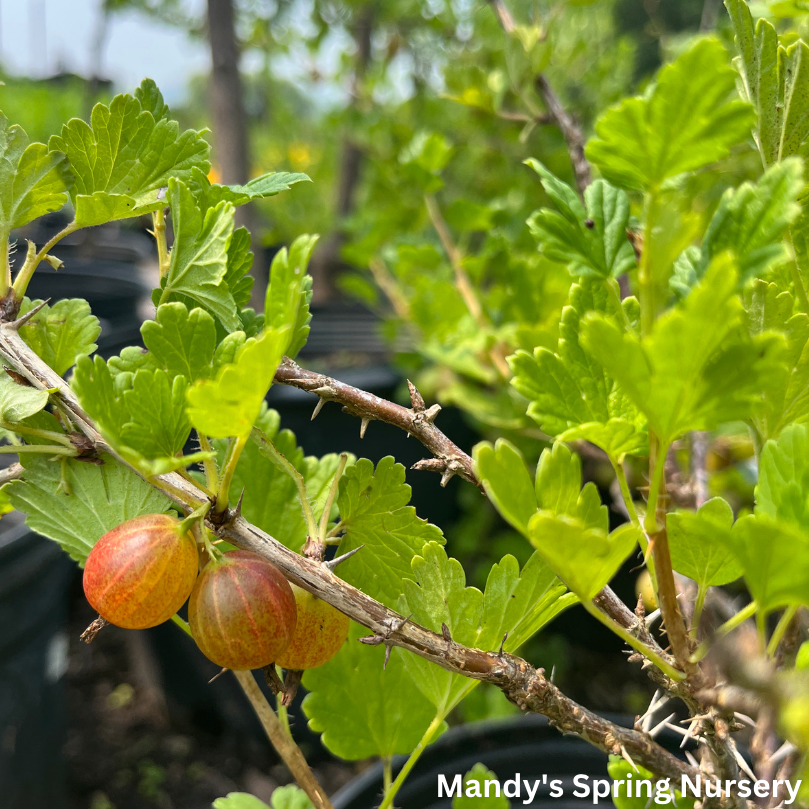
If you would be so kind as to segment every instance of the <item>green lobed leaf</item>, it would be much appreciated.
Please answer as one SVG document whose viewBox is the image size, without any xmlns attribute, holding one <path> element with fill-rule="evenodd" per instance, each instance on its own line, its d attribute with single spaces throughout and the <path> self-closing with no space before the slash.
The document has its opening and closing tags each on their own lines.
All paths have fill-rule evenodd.
<svg viewBox="0 0 809 809">
<path fill-rule="evenodd" d="M 794 302 L 792 294 L 779 288 L 776 284 L 757 279 L 747 291 L 745 298 L 748 330 L 754 335 L 765 333 L 772 330 L 783 332 L 786 338 L 786 362 L 776 367 L 764 392 L 763 407 L 751 419 L 761 444 L 778 437 L 782 429 L 790 423 L 806 421 L 809 416 L 809 315 L 802 313 L 793 314 Z"/>
<path fill-rule="evenodd" d="M 540 511 L 534 516 L 529 524 L 529 539 L 553 570 L 572 592 L 584 601 L 590 601 L 609 582 L 636 547 L 639 539 L 639 530 L 631 524 L 622 525 L 610 534 L 598 528 L 590 527 L 580 519 L 563 514 Z"/>
<path fill-rule="evenodd" d="M 537 503 L 533 485 L 522 454 L 511 442 L 501 438 L 493 445 L 488 442 L 480 442 L 473 448 L 473 457 L 475 473 L 483 485 L 487 495 L 503 518 L 525 535 L 530 519 L 537 510 Z"/>
<path fill-rule="evenodd" d="M 703 239 L 701 252 L 689 252 L 686 260 L 678 260 L 669 285 L 683 297 L 703 275 L 711 261 L 728 249 L 737 257 L 740 284 L 765 272 L 772 263 L 785 256 L 783 241 L 784 232 L 798 217 L 800 209 L 797 199 L 803 187 L 803 161 L 793 157 L 771 167 L 756 184 L 747 183 L 725 192 Z"/>
<path fill-rule="evenodd" d="M 607 180 L 621 187 L 646 190 L 662 187 L 666 181 L 685 173 L 698 170 L 726 156 L 733 146 L 744 141 L 755 121 L 755 113 L 751 105 L 735 97 L 735 71 L 731 68 L 725 48 L 716 39 L 704 38 L 659 72 L 656 84 L 646 95 L 626 99 L 605 112 L 595 124 L 595 137 L 587 144 L 586 155 Z"/>
<path fill-rule="evenodd" d="M 0 236 L 5 244 L 12 229 L 19 227 L 47 213 L 59 210 L 67 200 L 67 193 L 72 181 L 66 156 L 58 151 L 49 151 L 47 145 L 40 143 L 30 143 L 27 134 L 19 125 L 11 125 L 5 115 L 0 112 Z"/>
<path fill-rule="evenodd" d="M 633 797 L 627 797 L 627 790 L 619 788 L 613 799 L 614 806 L 618 809 L 646 809 L 651 799 L 647 797 L 646 788 L 637 786 L 639 781 L 648 781 L 650 790 L 649 795 L 654 796 L 656 792 L 656 785 L 659 780 L 655 774 L 639 765 L 631 764 L 620 756 L 610 755 L 607 768 L 610 778 L 615 782 L 622 781 L 627 784 L 630 780 L 634 782 Z M 696 798 L 692 797 L 684 797 L 679 790 L 673 789 L 674 797 L 671 802 L 678 809 L 694 809 Z"/>
<path fill-rule="evenodd" d="M 62 299 L 50 306 L 46 303 L 38 313 L 19 329 L 19 334 L 28 346 L 53 370 L 62 377 L 74 364 L 78 357 L 91 355 L 97 347 L 95 342 L 101 331 L 100 322 L 91 313 L 89 304 L 84 299 Z M 20 309 L 20 316 L 24 315 L 42 302 L 25 298 Z"/>
<path fill-rule="evenodd" d="M 47 391 L 41 390 L 16 382 L 7 372 L 3 371 L 0 375 L 0 420 L 11 423 L 17 423 L 41 411 L 47 404 L 49 395 Z"/>
<path fill-rule="evenodd" d="M 153 293 L 154 302 L 159 306 L 177 296 L 189 298 L 215 316 L 229 333 L 241 329 L 234 299 L 225 281 L 228 265 L 228 253 L 234 226 L 234 207 L 225 201 L 203 213 L 188 188 L 182 181 L 172 178 L 168 182 L 168 195 L 174 232 L 174 238 L 167 275 L 161 281 L 161 287 Z"/>
<path fill-rule="evenodd" d="M 789 522 L 775 521 L 763 513 L 741 517 L 735 524 L 727 540 L 730 548 L 742 566 L 747 587 L 763 614 L 782 607 L 809 605 L 809 536 Z"/>
<path fill-rule="evenodd" d="M 189 383 L 211 376 L 213 369 L 213 360 L 216 347 L 216 328 L 214 318 L 205 309 L 195 308 L 190 311 L 183 303 L 175 302 L 159 305 L 153 321 L 146 321 L 141 328 L 142 337 L 154 363 L 167 372 L 170 377 L 183 376 Z"/>
<path fill-rule="evenodd" d="M 312 182 L 306 174 L 285 172 L 269 172 L 253 179 L 244 185 L 223 185 L 210 183 L 204 171 L 196 169 L 191 172 L 190 186 L 203 211 L 215 206 L 224 201 L 236 206 L 240 206 L 252 201 L 271 197 L 290 189 L 292 185 L 302 182 Z"/>
<path fill-rule="evenodd" d="M 246 228 L 241 227 L 234 230 L 227 251 L 226 269 L 224 280 L 238 309 L 245 307 L 250 301 L 254 279 L 249 274 L 252 267 L 254 255 L 251 251 L 251 237 Z"/>
<path fill-rule="evenodd" d="M 417 745 L 435 716 L 435 708 L 422 694 L 406 668 L 401 656 L 393 654 L 384 668 L 385 646 L 370 647 L 357 641 L 368 633 L 366 629 L 352 622 L 348 638 L 336 656 L 325 665 L 305 672 L 302 683 L 308 692 L 302 706 L 312 731 L 322 734 L 321 741 L 330 752 L 345 760 L 358 760 L 374 756 L 385 757 L 400 754 L 409 754 Z"/>
<path fill-rule="evenodd" d="M 601 312 L 621 316 L 613 304 L 603 282 L 584 278 L 580 284 L 574 284 L 570 291 L 570 304 L 563 309 L 557 351 L 553 352 L 541 345 L 532 354 L 520 349 L 508 359 L 514 375 L 511 383 L 517 391 L 529 400 L 528 413 L 547 434 L 586 437 L 576 435 L 576 430 L 587 429 L 587 440 L 592 440 L 615 460 L 619 460 L 625 452 L 641 450 L 647 443 L 643 420 L 635 406 L 619 391 L 613 378 L 583 347 L 580 341 L 581 321 L 588 312 Z M 623 305 L 628 316 L 636 302 L 629 298 Z M 615 419 L 620 423 L 610 426 Z"/>
<path fill-rule="evenodd" d="M 244 437 L 248 435 L 260 413 L 264 399 L 272 384 L 276 369 L 282 358 L 284 348 L 288 343 L 288 331 L 271 329 L 263 332 L 259 337 L 248 340 L 238 349 L 232 362 L 219 368 L 214 379 L 199 379 L 188 391 L 188 415 L 193 426 L 202 433 L 215 438 Z"/>
<path fill-rule="evenodd" d="M 528 220 L 529 228 L 539 244 L 540 250 L 550 259 L 565 264 L 572 276 L 592 276 L 605 279 L 618 277 L 635 266 L 634 250 L 626 235 L 629 218 L 629 201 L 626 194 L 603 180 L 597 180 L 586 188 L 584 206 L 573 190 L 560 181 L 537 160 L 531 159 L 524 161 L 540 175 L 543 186 L 558 210 L 539 209 Z"/>
<path fill-rule="evenodd" d="M 297 237 L 289 249 L 283 248 L 274 256 L 270 271 L 270 279 L 266 295 L 264 316 L 266 325 L 278 329 L 289 327 L 290 342 L 284 353 L 294 358 L 306 342 L 310 328 L 311 315 L 309 309 L 311 298 L 311 277 L 306 274 L 306 269 L 318 237 L 309 235 Z"/>
<path fill-rule="evenodd" d="M 275 789 L 271 797 L 271 809 L 314 809 L 312 802 L 303 790 L 295 784 L 289 784 Z M 251 809 L 251 807 L 246 807 L 243 809 Z M 240 807 L 236 807 L 233 809 L 240 809 Z"/>
<path fill-rule="evenodd" d="M 497 795 L 500 791 L 500 782 L 495 773 L 491 771 L 481 763 L 476 763 L 471 770 L 464 775 L 462 794 L 453 798 L 452 809 L 509 809 L 511 802 L 503 795 Z M 488 788 L 485 783 L 492 782 Z M 496 793 L 494 784 L 498 785 Z"/>
<path fill-rule="evenodd" d="M 27 515 L 26 523 L 32 530 L 57 542 L 81 566 L 96 542 L 102 535 L 128 520 L 141 515 L 168 512 L 171 507 L 169 500 L 130 469 L 108 455 L 103 455 L 101 466 L 68 458 L 63 464 L 55 463 L 44 455 L 30 454 L 20 458 L 24 471 L 22 479 L 9 483 L 4 488 L 13 507 Z"/>
<path fill-rule="evenodd" d="M 789 523 L 803 530 L 809 529 L 809 429 L 804 425 L 795 424 L 785 427 L 777 441 L 769 440 L 761 451 L 759 467 L 759 479 L 756 488 L 756 514 L 781 522 Z"/>
<path fill-rule="evenodd" d="M 440 634 L 446 625 L 454 641 L 470 647 L 493 651 L 499 648 L 507 631 L 504 648 L 513 651 L 575 601 L 541 560 L 532 558 L 521 573 L 516 559 L 508 555 L 491 568 L 484 593 L 472 587 L 466 587 L 464 570 L 456 559 L 449 558 L 438 543 L 430 541 L 412 561 L 412 578 L 406 578 L 398 609 L 404 615 L 412 614 L 415 622 Z M 479 682 L 447 671 L 415 655 L 396 650 L 394 654 L 400 654 L 411 676 L 427 699 L 436 707 L 439 716 L 446 716 Z"/>
<path fill-rule="evenodd" d="M 167 118 L 165 107 L 154 86 L 146 80 L 136 98 L 126 94 L 115 96 L 108 106 L 100 103 L 93 108 L 89 124 L 79 119 L 73 119 L 63 126 L 61 135 L 51 137 L 48 148 L 66 154 L 74 181 L 70 192 L 75 211 L 76 223 L 81 227 L 96 225 L 115 219 L 137 216 L 165 205 L 162 190 L 169 185 L 169 179 L 188 179 L 194 167 L 206 173 L 210 167 L 208 159 L 209 146 L 200 133 L 189 129 L 181 134 L 178 123 Z M 156 120 L 154 113 L 163 116 Z"/>
<path fill-rule="evenodd" d="M 760 19 L 754 24 L 750 10 L 745 0 L 725 0 L 740 56 L 734 62 L 741 76 L 743 94 L 756 110 L 755 138 L 766 168 L 792 155 L 804 154 L 809 127 L 809 50 L 801 39 L 786 48 L 779 42 L 775 27 L 765 19 Z"/>
<path fill-rule="evenodd" d="M 721 498 L 715 497 L 703 504 L 697 512 L 679 511 L 667 515 L 667 529 L 673 569 L 694 580 L 701 590 L 711 586 L 718 586 L 730 583 L 742 575 L 742 568 L 727 546 L 733 522 L 733 512 L 729 504 Z"/>
<path fill-rule="evenodd" d="M 341 576 L 347 581 L 388 606 L 395 608 L 403 587 L 403 579 L 410 576 L 412 560 L 427 542 L 445 543 L 440 529 L 417 516 L 414 507 L 408 505 L 411 495 L 411 487 L 405 483 L 405 468 L 389 456 L 380 460 L 375 469 L 371 461 L 362 458 L 352 467 L 347 469 L 340 482 L 337 500 L 341 523 L 344 533 L 337 554 L 343 554 L 360 546 L 365 547 L 339 567 Z"/>
<path fill-rule="evenodd" d="M 736 293 L 736 269 L 726 254 L 712 263 L 702 281 L 683 302 L 660 317 L 650 335 L 641 341 L 633 334 L 628 334 L 602 315 L 590 314 L 582 322 L 582 344 L 618 382 L 626 395 L 647 418 L 650 426 L 665 444 L 687 431 L 712 429 L 722 422 L 750 418 L 761 404 L 762 396 L 782 359 L 784 343 L 776 334 L 763 334 L 750 337 L 739 328 L 742 322 L 742 304 Z"/>
<path fill-rule="evenodd" d="M 114 376 L 106 362 L 100 357 L 82 357 L 77 364 L 72 382 L 72 386 L 82 406 L 107 440 L 133 464 L 146 471 L 143 461 L 162 462 L 157 466 L 148 468 L 154 473 L 157 469 L 166 470 L 190 463 L 193 456 L 178 458 L 190 434 L 191 424 L 186 413 L 185 403 L 188 381 L 182 376 L 171 376 L 161 369 L 155 370 L 141 369 L 134 373 L 120 373 Z"/>
</svg>

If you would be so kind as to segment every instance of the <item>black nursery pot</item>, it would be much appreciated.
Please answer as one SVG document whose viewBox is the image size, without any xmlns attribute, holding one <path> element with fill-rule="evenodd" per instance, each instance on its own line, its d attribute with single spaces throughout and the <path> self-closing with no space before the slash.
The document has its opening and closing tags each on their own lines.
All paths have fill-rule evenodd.
<svg viewBox="0 0 809 809">
<path fill-rule="evenodd" d="M 446 797 L 438 798 L 439 775 L 443 775 L 450 785 L 457 774 L 462 777 L 480 762 L 495 774 L 501 785 L 507 780 L 517 777 L 532 782 L 547 777 L 530 804 L 524 804 L 527 794 L 523 785 L 520 797 L 510 798 L 512 806 L 552 806 L 559 809 L 593 805 L 593 796 L 578 798 L 573 796 L 575 775 L 588 775 L 591 789 L 593 780 L 608 778 L 606 755 L 582 740 L 571 736 L 562 736 L 543 716 L 530 714 L 507 720 L 475 723 L 452 728 L 427 748 L 397 794 L 396 805 L 408 809 L 450 809 L 453 799 Z M 382 765 L 378 764 L 368 769 L 337 792 L 332 799 L 335 809 L 373 809 L 379 805 L 383 791 Z M 554 778 L 561 780 L 564 796 L 556 798 L 550 796 L 550 783 Z M 663 744 L 680 753 L 676 738 L 661 738 Z M 405 761 L 406 756 L 394 758 L 394 777 Z M 631 726 L 631 720 L 619 717 L 609 717 L 620 724 Z M 611 798 L 600 799 L 600 805 L 611 806 Z"/>
<path fill-rule="evenodd" d="M 63 676 L 66 670 L 68 641 L 65 629 L 70 584 L 75 573 L 75 565 L 56 544 L 29 531 L 18 514 L 9 514 L 0 520 L 0 792 L 4 809 L 61 809 L 64 805 L 64 776 L 61 751 L 66 731 L 66 697 Z"/>
</svg>

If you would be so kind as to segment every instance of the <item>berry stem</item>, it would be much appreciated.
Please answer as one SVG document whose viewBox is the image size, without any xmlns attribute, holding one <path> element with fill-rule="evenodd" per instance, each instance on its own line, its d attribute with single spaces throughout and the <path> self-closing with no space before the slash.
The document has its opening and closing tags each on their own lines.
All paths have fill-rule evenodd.
<svg viewBox="0 0 809 809">
<path fill-rule="evenodd" d="M 332 482 L 327 499 L 324 505 L 318 529 L 318 539 L 325 540 L 328 530 L 328 524 L 331 510 L 337 495 L 339 488 L 339 484 L 347 464 L 347 454 L 343 453 L 340 457 L 339 463 Z"/>
<path fill-rule="evenodd" d="M 229 445 L 217 493 L 215 511 L 218 515 L 224 513 L 227 509 L 229 505 L 229 491 L 238 461 L 246 443 L 249 435 L 239 436 L 232 439 Z"/>
</svg>

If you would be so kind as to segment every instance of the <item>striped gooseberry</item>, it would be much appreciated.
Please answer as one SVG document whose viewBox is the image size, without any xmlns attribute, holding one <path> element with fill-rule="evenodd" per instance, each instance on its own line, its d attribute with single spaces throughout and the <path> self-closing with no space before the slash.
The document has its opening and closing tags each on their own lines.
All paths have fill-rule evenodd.
<svg viewBox="0 0 809 809">
<path fill-rule="evenodd" d="M 128 520 L 105 534 L 97 542 L 87 557 L 83 577 L 84 592 L 89 602 L 105 620 L 119 627 L 137 629 L 153 627 L 171 618 L 189 597 L 198 572 L 199 560 L 196 544 L 190 533 L 182 530 L 180 520 L 170 514 L 150 514 Z"/>
<path fill-rule="evenodd" d="M 276 660 L 276 664 L 287 670 L 305 670 L 321 666 L 333 658 L 340 649 L 348 636 L 349 618 L 320 598 L 293 584 L 292 588 L 297 606 L 297 622 L 291 642 L 287 648 Z"/>
<path fill-rule="evenodd" d="M 200 649 L 211 661 L 224 668 L 239 670 L 259 668 L 272 664 L 290 643 L 295 629 L 297 614 L 295 599 L 289 584 L 279 570 L 261 556 L 250 551 L 232 550 L 208 563 L 201 573 L 190 596 L 188 614 L 191 633 Z"/>
</svg>

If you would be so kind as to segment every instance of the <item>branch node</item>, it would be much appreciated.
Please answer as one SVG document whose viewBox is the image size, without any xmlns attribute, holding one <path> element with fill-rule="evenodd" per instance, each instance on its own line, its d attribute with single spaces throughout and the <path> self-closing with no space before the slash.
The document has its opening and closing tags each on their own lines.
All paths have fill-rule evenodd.
<svg viewBox="0 0 809 809">
<path fill-rule="evenodd" d="M 414 413 L 419 413 L 424 411 L 426 406 L 423 398 L 418 390 L 412 382 L 408 378 L 407 382 L 411 401 L 411 405 Z"/>
</svg>

